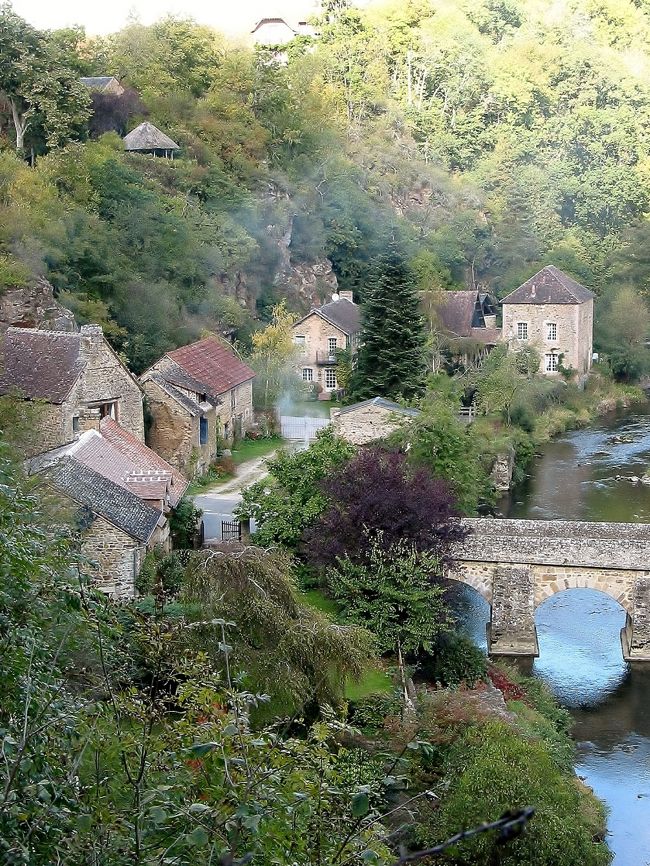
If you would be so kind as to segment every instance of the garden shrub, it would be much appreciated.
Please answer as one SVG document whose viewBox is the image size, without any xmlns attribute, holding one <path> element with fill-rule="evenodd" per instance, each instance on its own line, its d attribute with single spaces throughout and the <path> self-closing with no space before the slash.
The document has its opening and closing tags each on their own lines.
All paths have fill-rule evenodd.
<svg viewBox="0 0 650 866">
<path fill-rule="evenodd" d="M 385 720 L 389 717 L 398 717 L 400 713 L 401 702 L 399 692 L 396 690 L 391 692 L 371 694 L 354 702 L 350 702 L 348 711 L 351 724 L 359 728 L 366 733 L 373 733 L 383 728 Z"/>
<path fill-rule="evenodd" d="M 506 811 L 531 806 L 536 813 L 520 837 L 512 840 L 497 853 L 495 838 L 487 834 L 478 836 L 447 852 L 447 862 L 490 866 L 497 861 L 504 866 L 604 866 L 610 862 L 611 854 L 602 840 L 604 828 L 604 812 L 591 795 L 587 795 L 576 778 L 559 767 L 542 740 L 525 738 L 502 721 L 492 721 L 468 728 L 449 750 L 445 764 L 445 790 L 439 808 L 424 817 L 423 840 L 428 845 L 451 836 L 461 828 L 497 819 Z"/>
<path fill-rule="evenodd" d="M 471 687 L 487 677 L 487 663 L 484 654 L 466 637 L 454 632 L 442 635 L 437 643 L 433 653 L 423 653 L 419 665 L 419 676 L 433 683 L 439 683 L 445 686 L 454 686 L 463 683 Z"/>
</svg>

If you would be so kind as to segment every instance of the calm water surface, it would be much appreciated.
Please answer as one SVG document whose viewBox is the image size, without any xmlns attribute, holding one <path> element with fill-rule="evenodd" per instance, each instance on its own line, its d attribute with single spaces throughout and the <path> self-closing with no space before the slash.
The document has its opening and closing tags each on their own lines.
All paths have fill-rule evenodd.
<svg viewBox="0 0 650 866">
<path fill-rule="evenodd" d="M 612 598 L 593 590 L 579 589 L 562 592 L 544 602 L 535 613 L 541 656 L 532 663 L 532 673 L 545 680 L 564 706 L 571 710 L 575 720 L 574 736 L 579 745 L 576 771 L 609 807 L 608 842 L 614 852 L 614 866 L 650 866 L 650 663 L 629 665 L 623 661 L 619 636 L 626 615 Z M 650 407 L 639 411 L 603 421 L 587 430 L 568 433 L 546 446 L 534 466 L 530 480 L 503 505 L 506 516 L 533 519 L 564 519 L 625 522 L 650 522 L 650 487 L 632 481 L 630 476 L 641 476 L 650 464 Z M 484 647 L 488 606 L 478 595 L 468 588 L 459 594 L 458 609 L 469 633 Z"/>
</svg>

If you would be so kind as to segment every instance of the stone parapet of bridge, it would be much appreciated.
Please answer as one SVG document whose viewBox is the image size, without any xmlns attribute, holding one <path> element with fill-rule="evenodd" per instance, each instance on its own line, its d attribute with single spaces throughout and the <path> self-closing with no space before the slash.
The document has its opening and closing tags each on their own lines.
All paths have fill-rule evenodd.
<svg viewBox="0 0 650 866">
<path fill-rule="evenodd" d="M 566 589 L 591 588 L 611 595 L 627 612 L 627 623 L 621 634 L 624 657 L 629 660 L 650 660 L 650 524 L 636 524 L 475 518 L 461 521 L 470 534 L 454 551 L 456 563 L 449 576 L 473 587 L 490 603 L 489 650 L 494 655 L 538 655 L 538 648 L 534 617 L 535 609 L 547 598 Z"/>
</svg>

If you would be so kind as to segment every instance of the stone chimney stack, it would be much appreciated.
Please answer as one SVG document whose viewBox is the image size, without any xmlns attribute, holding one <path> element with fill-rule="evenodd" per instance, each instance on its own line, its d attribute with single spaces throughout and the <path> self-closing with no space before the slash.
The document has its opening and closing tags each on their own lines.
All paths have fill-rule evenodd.
<svg viewBox="0 0 650 866">
<path fill-rule="evenodd" d="M 351 302 L 353 302 L 353 292 L 350 290 L 341 290 L 338 292 L 340 299 L 345 299 Z"/>
</svg>

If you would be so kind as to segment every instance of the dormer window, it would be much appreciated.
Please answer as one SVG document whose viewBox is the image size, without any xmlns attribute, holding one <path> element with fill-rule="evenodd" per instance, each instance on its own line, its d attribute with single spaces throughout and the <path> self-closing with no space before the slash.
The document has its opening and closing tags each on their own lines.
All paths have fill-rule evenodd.
<svg viewBox="0 0 650 866">
<path fill-rule="evenodd" d="M 528 322 L 518 322 L 516 328 L 517 326 L 517 339 L 523 341 L 528 340 Z"/>
</svg>

